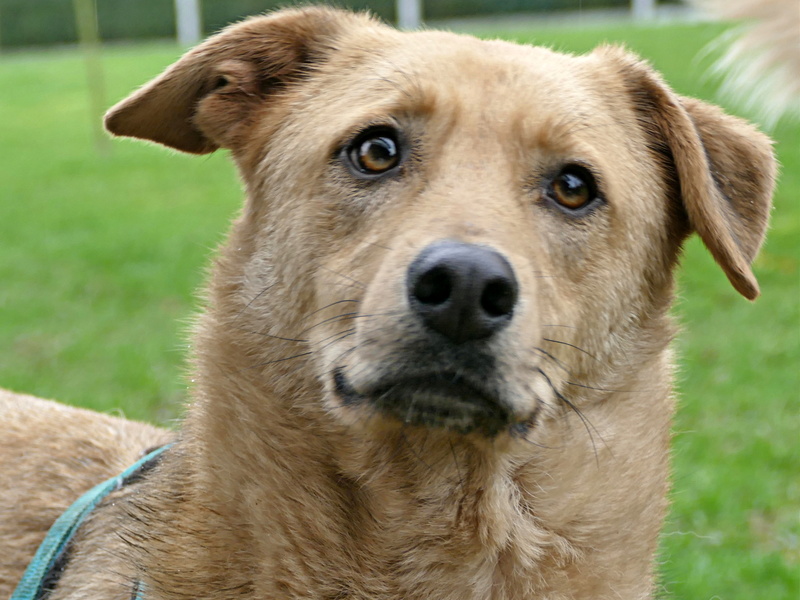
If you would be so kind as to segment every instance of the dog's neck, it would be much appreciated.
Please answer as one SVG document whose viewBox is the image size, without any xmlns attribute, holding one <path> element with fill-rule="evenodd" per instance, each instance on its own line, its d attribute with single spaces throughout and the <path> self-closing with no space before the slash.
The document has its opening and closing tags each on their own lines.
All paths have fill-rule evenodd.
<svg viewBox="0 0 800 600">
<path fill-rule="evenodd" d="M 376 438 L 353 438 L 331 430 L 276 425 L 260 433 L 231 431 L 222 438 L 249 440 L 205 458 L 213 464 L 204 494 L 227 522 L 225 529 L 241 544 L 240 552 L 251 554 L 254 568 L 260 571 L 256 597 L 334 597 L 335 592 L 349 598 L 460 598 L 491 598 L 498 581 L 513 588 L 513 578 L 530 579 L 521 567 L 535 558 L 520 554 L 531 550 L 530 539 L 540 538 L 544 544 L 561 546 L 560 559 L 567 561 L 572 548 L 558 534 L 537 524 L 532 512 L 532 497 L 523 497 L 524 457 L 458 442 L 439 432 L 394 430 Z"/>
</svg>

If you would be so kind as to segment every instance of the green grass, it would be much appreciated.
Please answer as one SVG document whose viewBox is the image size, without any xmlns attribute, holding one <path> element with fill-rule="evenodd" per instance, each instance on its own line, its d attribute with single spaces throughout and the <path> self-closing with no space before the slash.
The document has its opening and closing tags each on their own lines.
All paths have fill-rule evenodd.
<svg viewBox="0 0 800 600">
<path fill-rule="evenodd" d="M 180 368 L 185 354 L 184 333 L 194 291 L 203 281 L 203 267 L 240 201 L 239 184 L 223 153 L 196 159 L 137 143 L 115 143 L 110 157 L 99 157 L 93 149 L 81 57 L 71 50 L 6 56 L 0 63 L 0 120 L 3 124 L 0 152 L 3 174 L 0 190 L 0 281 L 0 380 L 4 386 L 99 409 L 120 406 L 129 417 L 160 420 L 175 414 L 185 394 Z M 107 68 L 111 98 L 119 99 L 179 55 L 178 48 L 153 46 L 109 51 Z"/>
<path fill-rule="evenodd" d="M 0 386 L 107 411 L 119 408 L 129 417 L 164 422 L 178 415 L 186 393 L 181 373 L 195 289 L 203 282 L 203 268 L 241 202 L 240 186 L 224 154 L 190 158 L 134 142 L 114 142 L 112 155 L 100 158 L 93 149 L 81 59 L 72 49 L 0 55 Z M 794 599 L 800 587 L 800 453 L 798 447 L 800 384 L 800 268 L 800 127 L 785 125 L 773 132 L 783 170 L 768 242 L 755 265 L 763 296 L 753 305 L 738 297 L 697 239 L 689 243 L 680 277 L 680 300 L 676 312 L 685 327 L 677 346 L 681 359 L 679 384 L 682 400 L 675 427 L 673 510 L 664 534 L 661 556 L 663 596 L 680 600 Z M 679 92 L 712 99 L 714 87 L 704 76 L 709 60 L 695 58 L 722 27 L 678 25 L 658 28 L 590 28 L 515 32 L 509 36 L 572 51 L 585 51 L 602 41 L 622 41 L 651 60 Z M 105 54 L 110 103 L 154 75 L 180 53 L 174 46 L 111 47 Z M 505 35 L 502 31 L 480 31 L 482 35 Z"/>
</svg>

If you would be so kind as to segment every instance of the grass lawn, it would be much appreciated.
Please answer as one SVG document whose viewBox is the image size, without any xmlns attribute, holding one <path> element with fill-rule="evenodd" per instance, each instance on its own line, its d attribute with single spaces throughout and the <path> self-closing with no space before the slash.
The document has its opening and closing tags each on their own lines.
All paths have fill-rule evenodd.
<svg viewBox="0 0 800 600">
<path fill-rule="evenodd" d="M 204 279 L 204 266 L 239 205 L 241 188 L 223 153 L 198 158 L 179 155 L 131 141 L 114 142 L 112 154 L 101 158 L 93 149 L 81 58 L 75 50 L 0 54 L 0 386 L 164 424 L 178 416 L 187 391 L 181 373 L 196 289 Z M 800 588 L 800 368 L 800 126 L 782 125 L 773 133 L 783 172 L 768 242 L 755 265 L 763 296 L 752 305 L 737 295 L 697 239 L 689 243 L 680 277 L 680 300 L 676 310 L 685 330 L 679 341 L 681 406 L 675 424 L 673 510 L 664 534 L 661 556 L 662 597 L 682 600 L 795 599 Z M 551 45 L 569 51 L 585 51 L 602 41 L 621 41 L 651 60 L 679 92 L 711 99 L 714 85 L 703 77 L 708 61 L 695 58 L 723 28 L 713 25 L 675 25 L 655 28 L 598 28 L 480 33 Z M 173 46 L 110 47 L 104 55 L 110 104 L 153 76 L 181 53 Z"/>
</svg>

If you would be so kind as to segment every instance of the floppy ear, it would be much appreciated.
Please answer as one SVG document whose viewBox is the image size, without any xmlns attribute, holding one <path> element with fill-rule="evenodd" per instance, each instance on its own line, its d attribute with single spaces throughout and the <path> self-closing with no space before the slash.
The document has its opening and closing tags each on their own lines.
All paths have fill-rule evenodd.
<svg viewBox="0 0 800 600">
<path fill-rule="evenodd" d="M 300 78 L 329 52 L 333 41 L 346 25 L 370 23 L 369 17 L 326 8 L 307 8 L 281 11 L 269 16 L 255 17 L 229 27 L 190 51 L 158 77 L 109 110 L 105 118 L 105 126 L 112 134 L 151 140 L 185 152 L 201 154 L 212 152 L 219 147 L 230 147 L 236 143 L 237 133 L 244 130 L 255 107 L 293 80 Z"/>
<path fill-rule="evenodd" d="M 676 95 L 647 64 L 620 49 L 605 48 L 600 51 L 617 64 L 639 120 L 651 139 L 651 148 L 663 160 L 667 176 L 674 179 L 690 226 L 701 238 L 736 290 L 751 301 L 759 295 L 759 288 L 750 266 L 763 241 L 770 211 L 777 167 L 773 153 L 771 140 L 745 121 L 728 115 L 718 108 L 701 101 Z"/>
</svg>

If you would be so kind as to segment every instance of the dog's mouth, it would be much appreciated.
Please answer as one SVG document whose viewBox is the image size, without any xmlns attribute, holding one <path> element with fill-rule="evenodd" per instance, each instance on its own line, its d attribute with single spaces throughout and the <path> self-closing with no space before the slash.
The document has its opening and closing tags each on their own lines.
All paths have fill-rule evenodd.
<svg viewBox="0 0 800 600">
<path fill-rule="evenodd" d="M 342 366 L 333 371 L 332 376 L 335 392 L 345 405 L 371 405 L 383 414 L 407 424 L 451 430 L 464 434 L 475 432 L 491 437 L 508 428 L 512 421 L 511 412 L 498 395 L 456 374 L 438 372 L 423 376 L 383 380 L 363 392 L 358 392 L 348 380 Z"/>
</svg>

